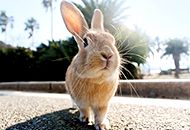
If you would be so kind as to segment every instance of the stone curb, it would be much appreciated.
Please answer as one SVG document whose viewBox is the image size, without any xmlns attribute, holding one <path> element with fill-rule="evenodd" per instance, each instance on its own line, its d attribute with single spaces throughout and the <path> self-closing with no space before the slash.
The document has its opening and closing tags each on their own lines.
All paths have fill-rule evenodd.
<svg viewBox="0 0 190 130">
<path fill-rule="evenodd" d="M 120 83 L 118 89 L 118 94 L 122 95 L 129 95 L 142 97 L 161 98 L 184 99 L 190 99 L 190 80 L 186 79 L 185 80 L 181 79 L 174 79 L 170 80 L 131 80 L 128 82 L 124 81 L 120 81 Z"/>
<path fill-rule="evenodd" d="M 24 91 L 32 91 L 47 92 L 64 93 L 66 93 L 65 82 L 4 82 L 0 83 L 0 90 L 7 90 Z"/>
<path fill-rule="evenodd" d="M 129 96 L 149 97 L 156 98 L 156 97 L 161 98 L 172 98 L 179 99 L 177 98 L 184 99 L 189 99 L 190 97 L 190 80 L 186 80 L 178 79 L 180 80 L 173 79 L 171 80 L 121 80 L 119 84 L 118 91 L 117 89 L 116 95 Z M 0 90 L 7 90 L 26 91 L 37 91 L 41 92 L 58 93 L 66 93 L 65 82 L 4 82 L 0 83 Z"/>
</svg>

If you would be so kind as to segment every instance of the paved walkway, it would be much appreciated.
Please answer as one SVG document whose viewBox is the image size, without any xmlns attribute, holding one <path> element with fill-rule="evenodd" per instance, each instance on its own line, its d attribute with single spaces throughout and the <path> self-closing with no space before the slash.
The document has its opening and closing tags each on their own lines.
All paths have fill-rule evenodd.
<svg viewBox="0 0 190 130">
<path fill-rule="evenodd" d="M 65 94 L 55 94 L 39 93 L 17 92 L 0 91 L 0 129 L 15 130 L 92 130 L 94 126 L 82 124 L 78 121 L 78 117 L 79 113 L 76 109 L 71 109 L 72 103 L 69 96 Z M 112 101 L 108 115 L 110 122 L 112 130 L 190 130 L 190 101 L 186 100 L 178 100 L 156 99 L 135 98 L 123 97 L 114 97 Z"/>
</svg>

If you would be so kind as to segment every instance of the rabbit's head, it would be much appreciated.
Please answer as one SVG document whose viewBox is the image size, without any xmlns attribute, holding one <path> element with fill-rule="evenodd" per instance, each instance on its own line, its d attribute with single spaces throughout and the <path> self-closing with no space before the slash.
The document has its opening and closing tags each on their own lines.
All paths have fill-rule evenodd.
<svg viewBox="0 0 190 130">
<path fill-rule="evenodd" d="M 102 12 L 98 9 L 95 9 L 94 12 L 91 23 L 91 28 L 89 28 L 87 23 L 83 15 L 79 9 L 74 5 L 65 1 L 63 1 L 61 5 L 61 11 L 64 22 L 68 30 L 74 37 L 78 45 L 79 51 L 75 57 L 74 58 L 72 64 L 72 66 L 79 75 L 84 78 L 96 78 L 100 77 L 100 76 L 105 78 L 114 77 L 113 75 L 117 73 L 118 74 L 119 73 L 120 59 L 119 53 L 116 47 L 115 46 L 115 40 L 113 36 L 109 33 L 105 32 L 104 25 L 104 20 Z"/>
</svg>

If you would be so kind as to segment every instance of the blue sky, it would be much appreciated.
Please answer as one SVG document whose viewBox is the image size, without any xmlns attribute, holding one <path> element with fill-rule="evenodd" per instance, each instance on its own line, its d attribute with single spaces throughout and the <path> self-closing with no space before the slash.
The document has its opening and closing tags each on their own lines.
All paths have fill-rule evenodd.
<svg viewBox="0 0 190 130">
<path fill-rule="evenodd" d="M 190 0 L 126 0 L 126 3 L 129 8 L 126 12 L 129 15 L 126 21 L 126 25 L 131 28 L 133 28 L 133 25 L 136 25 L 152 39 L 158 35 L 162 41 L 169 38 L 182 38 L 187 37 L 185 38 L 190 38 L 190 16 L 189 18 L 190 10 L 189 6 L 190 4 Z M 0 0 L 0 10 L 5 10 L 8 16 L 14 16 L 15 21 L 14 23 L 14 27 L 11 31 L 10 27 L 7 36 L 7 43 L 11 44 L 15 46 L 19 46 L 30 47 L 31 45 L 31 40 L 27 39 L 28 35 L 24 30 L 24 23 L 28 18 L 33 17 L 38 21 L 40 25 L 40 29 L 36 31 L 34 38 L 36 43 L 33 47 L 37 46 L 42 42 L 47 44 L 47 40 L 50 40 L 50 12 L 45 10 L 41 4 L 42 0 Z M 57 0 L 54 5 L 54 39 L 57 40 L 61 39 L 65 39 L 69 36 L 71 36 L 66 29 L 62 20 L 60 12 L 60 4 L 61 0 Z M 5 40 L 4 34 L 0 34 L 0 40 Z M 80 0 L 69 0 L 74 1 L 80 2 Z"/>
<path fill-rule="evenodd" d="M 186 37 L 190 37 L 190 16 L 189 18 L 190 10 L 189 6 L 190 4 L 190 0 L 126 0 L 126 4 L 130 7 L 126 13 L 129 15 L 126 21 L 126 25 L 130 27 L 136 24 L 143 31 L 152 38 L 158 35 L 162 39 L 177 37 L 181 38 Z M 44 42 L 50 39 L 50 12 L 45 10 L 42 6 L 41 1 L 43 0 L 0 0 L 0 10 L 5 10 L 9 16 L 14 16 L 15 21 L 13 29 L 9 31 L 8 40 L 10 37 L 14 41 L 21 40 L 21 41 L 27 37 L 23 30 L 24 30 L 24 23 L 28 18 L 33 17 L 38 21 L 40 25 L 40 29 L 36 33 L 35 40 L 36 38 L 38 42 L 42 41 Z M 57 0 L 54 5 L 54 39 L 63 39 L 70 35 L 65 28 L 61 17 L 59 8 L 61 0 Z M 4 36 L 0 33 L 0 37 L 3 41 Z M 74 1 L 80 1 L 76 0 Z"/>
<path fill-rule="evenodd" d="M 42 0 L 15 0 L 17 1 L 11 0 L 0 0 L 0 10 L 5 10 L 8 16 L 14 16 L 15 21 L 14 24 L 14 28 L 12 29 L 9 28 L 7 42 L 12 44 L 14 45 L 23 46 L 27 47 L 31 45 L 30 42 L 32 41 L 27 39 L 28 35 L 24 30 L 25 27 L 24 22 L 29 18 L 34 17 L 38 22 L 40 26 L 40 29 L 36 31 L 34 38 L 37 44 L 36 46 L 40 44 L 42 42 L 48 42 L 46 41 L 50 39 L 50 12 L 43 8 L 42 3 L 41 5 Z M 65 34 L 68 35 L 67 31 L 65 29 L 61 16 L 59 9 L 59 7 L 60 1 L 57 1 L 54 6 L 54 38 L 57 39 L 61 39 L 65 38 Z M 0 37 L 3 41 L 4 39 L 4 35 L 1 34 Z"/>
</svg>

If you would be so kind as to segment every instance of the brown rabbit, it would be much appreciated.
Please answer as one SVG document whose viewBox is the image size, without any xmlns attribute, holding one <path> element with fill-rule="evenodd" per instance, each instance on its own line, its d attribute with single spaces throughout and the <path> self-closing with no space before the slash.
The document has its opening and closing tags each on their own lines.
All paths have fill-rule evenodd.
<svg viewBox="0 0 190 130">
<path fill-rule="evenodd" d="M 93 16 L 90 30 L 85 19 L 83 15 L 79 9 L 74 5 L 65 1 L 62 1 L 61 6 L 61 11 L 63 19 L 68 30 L 74 37 L 78 45 L 79 50 L 77 54 L 73 59 L 71 64 L 68 68 L 66 74 L 66 86 L 69 93 L 79 108 L 80 112 L 80 120 L 83 122 L 89 122 L 91 110 L 94 114 L 95 126 L 97 130 L 106 130 L 110 128 L 109 123 L 106 117 L 110 100 L 114 95 L 118 85 L 119 75 L 119 70 L 121 59 L 118 51 L 115 46 L 115 40 L 113 36 L 109 33 L 104 31 L 103 16 L 102 12 L 98 9 L 95 10 Z"/>
</svg>

